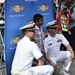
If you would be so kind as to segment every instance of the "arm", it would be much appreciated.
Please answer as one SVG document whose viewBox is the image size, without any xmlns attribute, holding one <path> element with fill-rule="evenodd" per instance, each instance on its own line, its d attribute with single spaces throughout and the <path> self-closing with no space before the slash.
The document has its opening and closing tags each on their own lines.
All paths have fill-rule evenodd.
<svg viewBox="0 0 75 75">
<path fill-rule="evenodd" d="M 71 21 L 74 20 L 72 15 L 68 10 L 67 12 L 69 16 L 69 20 Z"/>
<path fill-rule="evenodd" d="M 61 15 L 62 15 L 62 11 L 61 11 L 57 14 L 56 15 L 56 20 L 59 21 L 60 21 Z"/>
<path fill-rule="evenodd" d="M 44 61 L 43 57 L 40 57 L 38 60 L 38 66 L 44 65 Z"/>
<path fill-rule="evenodd" d="M 56 19 L 58 23 L 58 32 L 62 32 L 61 21 L 60 21 L 62 13 L 62 11 L 61 11 L 57 14 L 56 15 Z"/>
<path fill-rule="evenodd" d="M 37 43 L 36 45 L 33 41 L 32 45 L 33 43 L 32 51 L 31 51 L 33 56 L 37 61 L 38 59 L 38 64 L 36 65 L 40 65 L 39 66 L 44 64 L 44 60 L 42 56 L 43 56 L 43 55 L 39 49 L 37 45 Z M 32 63 L 37 64 L 35 62 Z"/>
<path fill-rule="evenodd" d="M 69 44 L 66 46 L 67 50 L 71 52 L 71 60 L 75 59 L 74 58 L 74 53 L 72 47 L 71 48 L 70 44 Z"/>
<path fill-rule="evenodd" d="M 59 36 L 62 40 L 62 44 L 67 48 L 67 50 L 71 52 L 71 60 L 74 59 L 74 54 L 73 50 L 68 41 L 64 36 L 65 35 L 60 34 Z"/>
<path fill-rule="evenodd" d="M 43 54 L 45 58 L 49 63 L 49 64 L 53 66 L 55 70 L 57 69 L 57 65 L 54 63 L 52 61 L 48 55 L 47 52 L 47 42 L 49 41 L 44 40 L 43 43 L 44 43 L 43 47 L 44 51 Z"/>
<path fill-rule="evenodd" d="M 57 65 L 51 61 L 51 60 L 46 52 L 44 52 L 45 59 L 49 62 L 49 64 L 53 66 L 55 70 L 57 69 Z"/>
<path fill-rule="evenodd" d="M 57 69 L 57 65 L 54 63 L 52 61 L 48 55 L 49 54 L 45 53 L 47 52 L 47 48 L 45 47 L 44 49 L 44 45 L 46 45 L 45 43 L 43 46 L 44 50 L 43 54 L 45 58 L 48 62 L 49 64 L 53 66 L 55 70 Z M 46 51 L 45 50 L 46 48 Z"/>
</svg>

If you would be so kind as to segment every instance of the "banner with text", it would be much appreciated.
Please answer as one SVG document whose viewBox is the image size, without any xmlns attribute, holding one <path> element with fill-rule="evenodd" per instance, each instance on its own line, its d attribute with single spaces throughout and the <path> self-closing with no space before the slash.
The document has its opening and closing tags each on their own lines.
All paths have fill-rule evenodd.
<svg viewBox="0 0 75 75">
<path fill-rule="evenodd" d="M 6 61 L 6 65 L 7 75 L 11 75 L 11 66 L 14 55 L 16 48 L 17 43 L 23 36 L 20 30 L 18 29 L 21 27 L 29 23 L 32 23 L 33 22 L 33 18 L 34 14 L 35 14 L 39 13 L 43 15 L 44 19 L 44 23 L 42 27 L 45 32 L 47 31 L 45 27 L 46 23 L 54 19 L 53 14 L 53 0 L 6 0 L 5 3 L 5 51 Z"/>
</svg>

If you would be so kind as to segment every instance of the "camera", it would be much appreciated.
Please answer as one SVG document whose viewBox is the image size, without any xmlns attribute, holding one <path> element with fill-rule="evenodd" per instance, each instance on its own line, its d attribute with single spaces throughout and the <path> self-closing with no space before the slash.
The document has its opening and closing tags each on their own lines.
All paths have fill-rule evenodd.
<svg viewBox="0 0 75 75">
<path fill-rule="evenodd" d="M 67 8 L 64 8 L 64 10 L 67 10 Z"/>
</svg>

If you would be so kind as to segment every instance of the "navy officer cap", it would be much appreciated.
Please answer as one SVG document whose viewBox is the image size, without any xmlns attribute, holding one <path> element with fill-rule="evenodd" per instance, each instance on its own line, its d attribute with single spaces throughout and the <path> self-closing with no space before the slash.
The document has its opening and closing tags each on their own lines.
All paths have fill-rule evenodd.
<svg viewBox="0 0 75 75">
<path fill-rule="evenodd" d="M 30 30 L 28 31 L 33 30 L 35 30 L 35 23 L 31 23 L 33 24 L 29 24 L 24 26 L 18 29 L 21 30 Z"/>
<path fill-rule="evenodd" d="M 53 21 L 47 23 L 45 27 L 48 28 L 57 28 L 58 27 L 57 24 L 57 20 L 53 20 Z"/>
</svg>

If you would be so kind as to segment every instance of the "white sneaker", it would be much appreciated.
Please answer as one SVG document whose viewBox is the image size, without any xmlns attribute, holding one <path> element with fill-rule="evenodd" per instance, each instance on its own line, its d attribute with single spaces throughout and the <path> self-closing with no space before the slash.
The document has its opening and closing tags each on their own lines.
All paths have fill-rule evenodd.
<svg viewBox="0 0 75 75">
<path fill-rule="evenodd" d="M 65 71 L 64 70 L 60 70 L 60 75 L 71 75 L 69 74 Z"/>
</svg>

